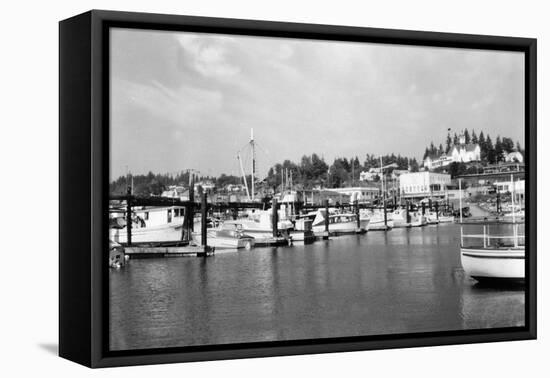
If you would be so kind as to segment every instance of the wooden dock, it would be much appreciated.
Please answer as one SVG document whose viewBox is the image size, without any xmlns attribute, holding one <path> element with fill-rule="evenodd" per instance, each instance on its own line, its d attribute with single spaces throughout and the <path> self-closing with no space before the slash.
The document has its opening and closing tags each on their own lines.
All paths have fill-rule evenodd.
<svg viewBox="0 0 550 378">
<path fill-rule="evenodd" d="M 210 247 L 189 245 L 173 246 L 151 245 L 133 245 L 125 247 L 125 254 L 129 256 L 130 259 L 140 258 L 163 257 L 204 257 L 214 254 L 214 248 Z"/>
</svg>

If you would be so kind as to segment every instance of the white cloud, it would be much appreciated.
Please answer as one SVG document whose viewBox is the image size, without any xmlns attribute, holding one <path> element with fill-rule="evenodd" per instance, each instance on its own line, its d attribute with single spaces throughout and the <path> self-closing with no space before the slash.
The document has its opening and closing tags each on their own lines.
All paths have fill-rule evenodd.
<svg viewBox="0 0 550 378">
<path fill-rule="evenodd" d="M 240 68 L 233 63 L 230 63 L 227 57 L 228 49 L 227 44 L 231 45 L 234 41 L 231 37 L 208 36 L 186 33 L 180 33 L 175 36 L 182 48 L 189 53 L 186 58 L 192 60 L 192 67 L 198 72 L 206 77 L 210 77 L 219 79 L 230 78 L 236 75 L 240 72 Z"/>
</svg>

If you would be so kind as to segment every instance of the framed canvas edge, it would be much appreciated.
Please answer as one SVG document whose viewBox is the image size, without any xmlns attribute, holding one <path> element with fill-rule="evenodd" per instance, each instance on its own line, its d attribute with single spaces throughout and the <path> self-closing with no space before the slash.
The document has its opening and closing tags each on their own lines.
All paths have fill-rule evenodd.
<svg viewBox="0 0 550 378">
<path fill-rule="evenodd" d="M 536 335 L 536 39 L 528 38 L 504 37 L 350 27 L 212 18 L 93 10 L 81 16 L 91 18 L 90 101 L 90 127 L 91 163 L 89 172 L 91 183 L 89 203 L 91 221 L 89 254 L 90 338 L 90 357 L 88 361 L 75 361 L 91 367 L 101 367 L 259 357 L 429 346 L 535 339 Z M 252 347 L 231 345 L 223 346 L 216 349 L 186 352 L 132 351 L 131 355 L 114 355 L 106 351 L 106 328 L 108 324 L 105 308 L 108 293 L 104 275 L 107 270 L 102 258 L 102 247 L 107 239 L 104 230 L 105 209 L 104 205 L 108 194 L 105 178 L 109 162 L 107 157 L 108 102 L 104 94 L 109 80 L 105 70 L 108 65 L 104 51 L 106 40 L 105 27 L 115 24 L 146 28 L 160 26 L 168 30 L 194 28 L 240 34 L 307 37 L 323 39 L 371 41 L 381 43 L 394 43 L 415 45 L 482 48 L 498 50 L 521 51 L 526 54 L 526 139 L 528 159 L 529 248 L 531 258 L 528 259 L 529 277 L 527 285 L 529 294 L 526 298 L 526 327 L 498 330 L 491 329 L 468 332 L 438 332 L 427 334 L 383 335 L 365 340 L 327 341 L 322 339 L 294 343 L 274 342 L 267 346 Z M 60 186 L 70 184 L 60 176 Z M 60 131 L 60 150 L 62 136 Z"/>
</svg>

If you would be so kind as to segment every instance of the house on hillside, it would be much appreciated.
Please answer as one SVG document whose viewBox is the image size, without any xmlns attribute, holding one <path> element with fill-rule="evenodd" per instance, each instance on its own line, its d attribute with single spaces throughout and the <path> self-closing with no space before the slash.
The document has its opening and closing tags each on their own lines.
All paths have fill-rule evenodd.
<svg viewBox="0 0 550 378">
<path fill-rule="evenodd" d="M 453 160 L 453 162 L 463 162 L 465 163 L 473 161 L 477 161 L 481 160 L 481 150 L 479 144 L 468 143 L 467 145 L 465 142 L 465 137 L 463 133 L 459 137 L 459 144 L 452 147 L 449 153 Z"/>
<path fill-rule="evenodd" d="M 439 155 L 437 154 L 429 154 L 424 160 L 424 167 L 431 170 L 449 165 L 454 162 L 458 162 L 467 163 L 481 160 L 481 149 L 479 144 L 465 143 L 465 137 L 463 133 L 459 137 L 459 143 L 452 146 L 448 153 Z"/>
<path fill-rule="evenodd" d="M 504 158 L 505 162 L 512 162 L 523 163 L 523 155 L 518 151 L 513 151 L 509 153 L 505 153 Z"/>
</svg>

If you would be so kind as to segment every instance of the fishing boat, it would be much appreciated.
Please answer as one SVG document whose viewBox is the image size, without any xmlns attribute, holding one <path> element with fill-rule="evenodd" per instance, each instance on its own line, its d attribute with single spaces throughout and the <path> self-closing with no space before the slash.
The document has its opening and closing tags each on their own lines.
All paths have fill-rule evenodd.
<svg viewBox="0 0 550 378">
<path fill-rule="evenodd" d="M 461 240 L 460 246 L 462 267 L 469 276 L 480 282 L 489 281 L 503 281 L 524 282 L 525 278 L 525 231 L 523 219 L 516 217 L 514 201 L 515 193 L 512 185 L 512 207 L 511 220 L 496 219 L 491 221 L 485 218 L 479 221 L 470 220 L 469 222 L 463 222 L 462 205 L 462 199 L 459 195 L 461 228 L 460 232 Z M 472 231 L 465 230 L 466 227 L 472 227 Z M 512 174 L 511 181 L 515 182 Z M 459 188 L 461 183 L 459 178 Z"/>
<path fill-rule="evenodd" d="M 425 217 L 427 222 L 427 224 L 434 225 L 436 225 L 440 223 L 440 220 L 438 214 L 433 212 L 428 212 Z"/>
<path fill-rule="evenodd" d="M 386 217 L 384 217 L 384 212 L 379 210 L 370 210 L 362 209 L 360 213 L 360 217 L 361 221 L 368 221 L 367 230 L 370 231 L 377 231 L 381 230 L 383 231 L 391 229 L 394 226 L 391 212 L 386 212 Z"/>
<path fill-rule="evenodd" d="M 224 222 L 224 225 L 232 225 L 239 228 L 245 234 L 253 237 L 256 241 L 269 239 L 273 237 L 272 209 L 266 210 L 255 210 L 249 213 L 243 218 L 235 220 L 228 220 Z M 287 220 L 282 220 L 277 222 L 277 229 L 283 236 L 288 234 L 294 227 L 291 221 Z"/>
<path fill-rule="evenodd" d="M 336 234 L 355 233 L 358 231 L 367 229 L 369 221 L 360 219 L 359 229 L 357 223 L 357 215 L 352 213 L 329 213 L 327 214 L 325 210 L 321 209 L 316 212 L 312 225 L 313 233 L 321 233 L 325 231 L 325 219 L 328 217 L 329 232 Z"/>
<path fill-rule="evenodd" d="M 404 209 L 397 209 L 392 213 L 393 227 L 396 228 L 404 228 L 411 227 L 411 222 L 410 213 L 409 215 L 409 219 L 407 219 L 407 211 Z"/>
<path fill-rule="evenodd" d="M 495 220 L 491 221 L 461 222 L 461 262 L 465 273 L 478 281 L 490 281 L 490 280 L 523 282 L 525 277 L 525 239 L 523 222 Z M 467 226 L 474 228 L 473 234 L 463 229 Z"/>
<path fill-rule="evenodd" d="M 241 249 L 249 250 L 254 247 L 255 241 L 254 237 L 246 234 L 241 224 L 229 222 L 220 222 L 212 228 L 207 229 L 207 245 L 213 247 L 217 250 L 222 250 L 226 249 L 230 250 Z M 199 231 L 192 234 L 194 242 L 199 245 L 202 235 Z"/>
<path fill-rule="evenodd" d="M 443 214 L 439 216 L 439 223 L 453 223 L 455 219 L 454 216 L 450 215 L 443 215 Z"/>
<path fill-rule="evenodd" d="M 132 221 L 132 228 L 131 230 L 132 242 L 139 243 L 155 242 L 178 241 L 182 239 L 182 229 L 184 213 L 184 208 L 179 206 L 169 206 L 165 207 L 144 207 L 133 210 L 131 219 Z M 110 215 L 110 239 L 119 243 L 127 243 L 126 214 L 120 211 L 113 211 Z"/>
</svg>

